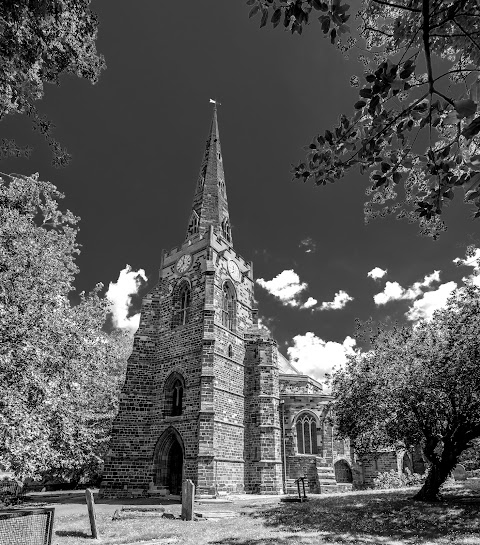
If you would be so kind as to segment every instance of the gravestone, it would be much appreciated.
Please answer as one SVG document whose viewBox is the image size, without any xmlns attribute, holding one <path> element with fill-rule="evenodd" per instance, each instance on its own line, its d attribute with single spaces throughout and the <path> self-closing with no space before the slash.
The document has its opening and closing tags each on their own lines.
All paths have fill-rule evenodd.
<svg viewBox="0 0 480 545">
<path fill-rule="evenodd" d="M 453 472 L 453 476 L 456 482 L 457 481 L 463 481 L 467 479 L 467 474 L 465 469 L 463 465 L 461 464 L 457 464 L 454 469 Z"/>
<path fill-rule="evenodd" d="M 190 479 L 186 479 L 183 484 L 182 495 L 182 519 L 188 521 L 193 521 L 193 512 L 195 489 L 195 485 Z"/>
</svg>

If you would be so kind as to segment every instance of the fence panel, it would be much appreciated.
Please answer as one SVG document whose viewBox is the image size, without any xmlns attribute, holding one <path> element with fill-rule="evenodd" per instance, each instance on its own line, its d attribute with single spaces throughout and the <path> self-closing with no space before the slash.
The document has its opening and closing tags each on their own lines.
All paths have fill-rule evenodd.
<svg viewBox="0 0 480 545">
<path fill-rule="evenodd" d="M 53 528 L 54 514 L 54 508 L 33 508 L 29 509 L 22 509 L 0 510 L 0 545 L 51 545 Z"/>
</svg>

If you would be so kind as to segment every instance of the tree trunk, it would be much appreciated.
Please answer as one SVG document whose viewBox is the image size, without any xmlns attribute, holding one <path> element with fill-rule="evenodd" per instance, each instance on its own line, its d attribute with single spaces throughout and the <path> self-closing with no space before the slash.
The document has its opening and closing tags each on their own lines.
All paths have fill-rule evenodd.
<svg viewBox="0 0 480 545">
<path fill-rule="evenodd" d="M 456 465 L 457 460 L 457 456 L 447 456 L 443 455 L 440 459 L 432 463 L 430 467 L 428 476 L 424 484 L 417 494 L 412 499 L 419 501 L 433 502 L 440 501 L 440 496 L 439 492 L 440 488 Z"/>
</svg>

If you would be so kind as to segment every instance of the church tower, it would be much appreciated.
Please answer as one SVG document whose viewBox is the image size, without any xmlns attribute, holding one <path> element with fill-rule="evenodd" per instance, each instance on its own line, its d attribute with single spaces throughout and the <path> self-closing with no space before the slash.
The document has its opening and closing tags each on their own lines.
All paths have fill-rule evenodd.
<svg viewBox="0 0 480 545">
<path fill-rule="evenodd" d="M 214 103 L 213 117 L 195 190 L 184 243 L 162 254 L 159 283 L 142 301 L 140 325 L 135 335 L 133 351 L 128 362 L 125 384 L 121 392 L 119 413 L 113 424 L 111 444 L 106 458 L 102 494 L 120 496 L 145 491 L 158 495 L 179 494 L 183 479 L 193 479 L 199 494 L 215 494 L 220 490 L 236 492 L 278 493 L 282 485 L 280 425 L 278 415 L 278 372 L 276 343 L 258 330 L 254 306 L 252 265 L 235 252 L 233 246 L 216 108 Z"/>
</svg>

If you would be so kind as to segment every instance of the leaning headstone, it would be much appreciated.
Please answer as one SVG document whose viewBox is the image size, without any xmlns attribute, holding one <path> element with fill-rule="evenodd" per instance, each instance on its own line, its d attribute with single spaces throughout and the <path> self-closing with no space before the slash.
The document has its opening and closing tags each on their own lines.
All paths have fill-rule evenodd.
<svg viewBox="0 0 480 545">
<path fill-rule="evenodd" d="M 467 479 L 467 473 L 463 465 L 461 464 L 457 464 L 454 469 L 453 472 L 453 476 L 456 482 L 457 481 L 463 481 Z"/>
<path fill-rule="evenodd" d="M 192 521 L 194 513 L 193 512 L 194 503 L 195 487 L 194 483 L 189 479 L 184 481 L 182 489 L 182 519 L 188 521 Z"/>
</svg>

